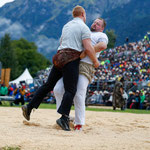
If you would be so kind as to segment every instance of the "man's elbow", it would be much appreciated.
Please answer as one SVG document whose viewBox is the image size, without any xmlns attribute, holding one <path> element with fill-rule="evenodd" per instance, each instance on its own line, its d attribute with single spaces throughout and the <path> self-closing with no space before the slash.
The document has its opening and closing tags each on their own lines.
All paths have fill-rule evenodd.
<svg viewBox="0 0 150 150">
<path fill-rule="evenodd" d="M 107 45 L 105 44 L 103 44 L 101 48 L 103 50 L 107 49 Z"/>
<path fill-rule="evenodd" d="M 95 47 L 96 52 L 99 52 L 103 50 L 107 49 L 107 45 L 102 45 L 99 47 Z"/>
<path fill-rule="evenodd" d="M 97 53 L 98 52 L 99 52 L 103 50 L 107 49 L 107 44 L 103 42 L 101 42 L 96 45 L 94 47 Z"/>
</svg>

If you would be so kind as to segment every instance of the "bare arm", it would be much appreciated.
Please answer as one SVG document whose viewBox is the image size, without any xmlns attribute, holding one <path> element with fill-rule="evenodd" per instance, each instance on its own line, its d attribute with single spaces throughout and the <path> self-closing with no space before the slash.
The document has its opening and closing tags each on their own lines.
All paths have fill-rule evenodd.
<svg viewBox="0 0 150 150">
<path fill-rule="evenodd" d="M 107 44 L 104 42 L 100 42 L 94 46 L 95 52 L 99 52 L 105 49 L 107 49 Z"/>
<path fill-rule="evenodd" d="M 107 44 L 104 42 L 100 42 L 94 46 L 95 52 L 99 52 L 107 48 Z M 86 55 L 86 51 L 83 51 L 80 56 L 81 59 L 85 57 Z"/>
<path fill-rule="evenodd" d="M 123 96 L 124 91 L 123 93 L 123 88 L 120 88 L 120 91 Z"/>
<path fill-rule="evenodd" d="M 96 56 L 96 54 L 94 48 L 91 43 L 91 39 L 85 39 L 83 40 L 82 41 L 83 45 L 85 49 L 84 52 L 85 50 L 85 52 L 90 58 L 93 62 L 95 68 L 99 67 L 100 64 Z"/>
</svg>

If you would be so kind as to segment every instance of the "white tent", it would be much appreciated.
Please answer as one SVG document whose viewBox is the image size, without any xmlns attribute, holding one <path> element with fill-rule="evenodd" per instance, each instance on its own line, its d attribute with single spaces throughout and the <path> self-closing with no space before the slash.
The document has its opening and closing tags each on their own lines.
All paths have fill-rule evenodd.
<svg viewBox="0 0 150 150">
<path fill-rule="evenodd" d="M 26 68 L 24 72 L 16 79 L 15 80 L 8 82 L 10 83 L 8 84 L 13 83 L 19 84 L 21 82 L 19 81 L 24 81 L 28 84 L 33 83 L 33 78 L 30 74 L 27 68 Z"/>
</svg>

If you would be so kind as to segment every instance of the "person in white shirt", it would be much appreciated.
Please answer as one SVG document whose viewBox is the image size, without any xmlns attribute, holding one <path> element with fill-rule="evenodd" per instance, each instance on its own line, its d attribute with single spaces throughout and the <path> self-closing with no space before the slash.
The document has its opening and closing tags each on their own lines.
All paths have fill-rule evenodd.
<svg viewBox="0 0 150 150">
<path fill-rule="evenodd" d="M 50 73 L 46 83 L 41 86 L 36 92 L 31 101 L 27 105 L 23 106 L 22 107 L 23 117 L 24 115 L 25 119 L 30 120 L 30 115 L 33 108 L 37 109 L 48 92 L 52 91 L 55 85 L 60 78 L 63 77 L 63 81 L 65 89 L 65 92 L 63 93 L 62 102 L 58 110 L 57 110 L 59 114 L 61 114 L 60 118 L 56 120 L 56 122 L 62 129 L 66 131 L 70 131 L 69 122 L 69 116 L 74 96 L 75 96 L 77 89 L 77 84 L 78 80 L 79 72 L 80 53 L 85 49 L 87 55 L 91 58 L 95 68 L 97 68 L 100 64 L 97 58 L 96 58 L 94 49 L 91 43 L 91 34 L 90 30 L 86 24 L 85 25 L 86 19 L 86 13 L 83 7 L 79 6 L 75 6 L 72 12 L 73 17 L 74 18 L 63 26 L 60 45 L 58 48 L 58 51 L 56 55 L 54 55 L 53 60 L 53 66 Z M 65 63 L 61 66 L 60 67 L 61 63 L 65 59 Z M 70 61 L 68 63 L 68 57 Z M 60 60 L 60 57 L 57 56 L 62 56 Z"/>
<path fill-rule="evenodd" d="M 75 130 L 81 130 L 83 125 L 85 124 L 85 100 L 87 88 L 88 85 L 91 81 L 94 75 L 95 69 L 93 66 L 93 63 L 89 56 L 85 56 L 87 52 L 83 52 L 80 57 L 83 58 L 80 60 L 79 71 L 79 77 L 78 81 L 77 90 L 76 94 L 74 98 L 75 112 Z M 107 48 L 108 41 L 108 37 L 107 36 L 103 31 L 106 25 L 105 19 L 99 18 L 95 20 L 91 26 L 91 38 L 92 44 L 94 47 L 96 54 L 97 57 L 99 57 L 100 52 L 105 49 Z M 61 102 L 64 91 L 63 81 L 62 77 L 57 83 L 55 87 L 54 88 L 54 94 L 56 99 L 57 109 L 58 109 L 62 101 Z"/>
</svg>

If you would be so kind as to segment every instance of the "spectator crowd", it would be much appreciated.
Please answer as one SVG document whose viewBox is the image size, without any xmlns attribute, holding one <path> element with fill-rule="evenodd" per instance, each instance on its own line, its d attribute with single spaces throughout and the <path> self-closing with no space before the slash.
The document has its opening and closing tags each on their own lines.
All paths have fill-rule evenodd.
<svg viewBox="0 0 150 150">
<path fill-rule="evenodd" d="M 115 81 L 120 77 L 123 76 L 125 77 L 125 83 L 124 88 L 126 96 L 127 95 L 126 99 L 127 103 L 127 108 L 145 109 L 145 103 L 150 103 L 150 43 L 149 38 L 144 37 L 141 41 L 129 43 L 127 40 L 124 45 L 102 51 L 99 57 L 100 63 L 99 67 L 96 71 L 94 78 L 92 82 L 89 86 L 87 92 L 87 96 L 86 103 L 112 105 L 112 94 Z M 37 87 L 31 88 L 27 85 L 21 85 L 18 87 L 15 85 L 10 85 L 8 88 L 2 84 L 0 90 L 0 95 L 16 95 L 14 91 L 19 88 L 23 88 L 24 92 L 23 96 L 25 101 L 30 101 L 30 95 L 32 96 L 36 88 Z M 39 71 L 35 79 L 37 80 L 40 85 L 46 82 L 49 73 L 52 68 L 47 68 L 47 69 Z M 50 94 L 46 97 L 47 102 L 54 98 L 53 93 L 48 93 Z"/>
</svg>

